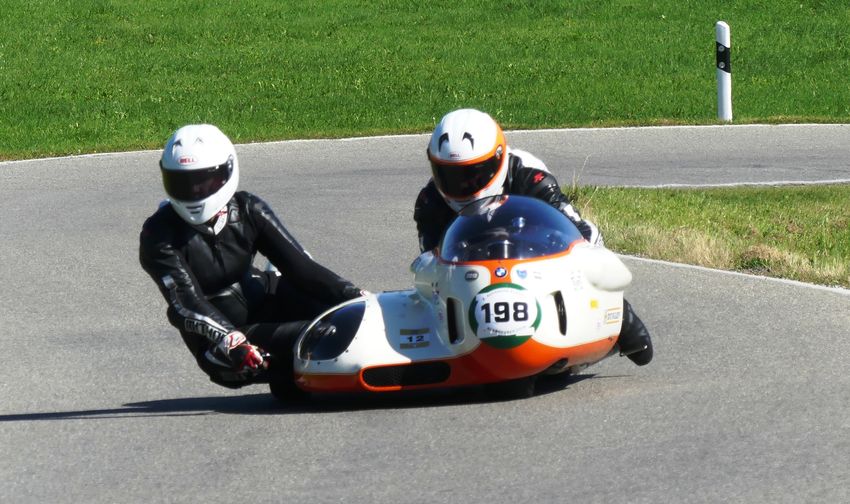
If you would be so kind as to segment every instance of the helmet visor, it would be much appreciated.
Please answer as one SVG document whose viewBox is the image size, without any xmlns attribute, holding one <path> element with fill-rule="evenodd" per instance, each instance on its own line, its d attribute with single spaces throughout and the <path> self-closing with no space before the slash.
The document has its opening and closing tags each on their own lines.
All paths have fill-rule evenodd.
<svg viewBox="0 0 850 504">
<path fill-rule="evenodd" d="M 472 165 L 461 165 L 443 164 L 437 161 L 431 161 L 434 182 L 442 193 L 448 196 L 459 198 L 467 198 L 487 187 L 497 174 L 501 164 L 501 156 L 492 156 L 486 160 Z"/>
<path fill-rule="evenodd" d="M 232 175 L 233 162 L 232 158 L 220 165 L 202 169 L 180 170 L 171 170 L 161 166 L 163 185 L 168 196 L 176 200 L 185 201 L 200 201 L 214 194 L 224 186 Z"/>
</svg>

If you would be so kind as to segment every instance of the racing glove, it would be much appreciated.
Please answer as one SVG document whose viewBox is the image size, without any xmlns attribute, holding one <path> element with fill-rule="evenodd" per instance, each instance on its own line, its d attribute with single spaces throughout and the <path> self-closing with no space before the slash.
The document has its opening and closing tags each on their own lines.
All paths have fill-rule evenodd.
<svg viewBox="0 0 850 504">
<path fill-rule="evenodd" d="M 227 334 L 218 344 L 217 349 L 220 353 L 227 356 L 233 369 L 238 372 L 247 369 L 258 370 L 262 365 L 264 368 L 264 359 L 262 354 L 258 347 L 250 344 L 245 336 L 242 332 L 236 330 Z"/>
</svg>

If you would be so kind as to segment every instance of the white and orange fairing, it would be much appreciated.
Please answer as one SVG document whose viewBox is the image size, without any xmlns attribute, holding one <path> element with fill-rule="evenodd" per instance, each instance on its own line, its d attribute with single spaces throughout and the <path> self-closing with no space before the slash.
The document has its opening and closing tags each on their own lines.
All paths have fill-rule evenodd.
<svg viewBox="0 0 850 504">
<path fill-rule="evenodd" d="M 297 385 L 308 391 L 379 391 L 486 384 L 535 375 L 552 370 L 577 370 L 603 359 L 613 351 L 621 328 L 623 313 L 623 290 L 631 281 L 631 273 L 613 252 L 587 243 L 565 216 L 538 200 L 516 196 L 498 196 L 472 205 L 478 207 L 464 211 L 446 233 L 438 254 L 424 253 L 411 265 L 415 287 L 409 290 L 384 292 L 349 301 L 324 313 L 303 333 L 296 344 L 295 369 Z M 336 336 L 320 342 L 310 330 L 318 319 L 338 326 Z"/>
</svg>

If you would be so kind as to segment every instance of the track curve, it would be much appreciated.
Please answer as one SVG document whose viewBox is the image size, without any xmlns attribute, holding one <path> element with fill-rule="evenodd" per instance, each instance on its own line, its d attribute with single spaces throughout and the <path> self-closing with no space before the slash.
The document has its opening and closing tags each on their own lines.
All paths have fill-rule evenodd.
<svg viewBox="0 0 850 504">
<path fill-rule="evenodd" d="M 626 259 L 636 278 L 627 295 L 655 335 L 657 358 L 644 369 L 614 357 L 572 379 L 547 381 L 539 395 L 523 401 L 490 402 L 473 390 L 376 398 L 327 397 L 305 407 L 279 408 L 260 386 L 232 393 L 207 383 L 164 318 L 164 302 L 136 263 L 139 225 L 161 199 L 156 151 L 0 163 L 2 291 L 0 319 L 7 358 L 0 370 L 0 502 L 223 501 L 236 497 L 248 501 L 502 502 L 583 500 L 593 502 L 850 501 L 850 328 L 850 297 L 846 292 L 654 262 Z M 397 137 L 239 145 L 243 188 L 262 194 L 316 258 L 370 290 L 404 288 L 411 284 L 407 266 L 417 251 L 411 204 L 428 175 L 423 153 L 426 136 Z M 576 175 L 580 183 L 638 185 L 850 180 L 846 126 L 810 125 L 507 132 L 510 143 L 540 155 L 565 185 Z"/>
</svg>

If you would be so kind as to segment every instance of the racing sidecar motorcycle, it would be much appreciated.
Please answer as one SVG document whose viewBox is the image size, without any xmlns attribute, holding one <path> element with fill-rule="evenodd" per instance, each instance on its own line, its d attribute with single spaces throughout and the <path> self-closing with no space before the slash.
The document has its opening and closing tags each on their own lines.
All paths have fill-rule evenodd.
<svg viewBox="0 0 850 504">
<path fill-rule="evenodd" d="M 294 370 L 296 387 L 306 392 L 379 392 L 426 388 L 497 384 L 513 395 L 530 395 L 538 375 L 578 371 L 616 352 L 623 316 L 623 290 L 631 281 L 631 273 L 612 251 L 589 244 L 569 219 L 543 201 L 527 197 L 503 195 L 482 199 L 466 207 L 448 228 L 436 252 L 425 252 L 410 265 L 414 276 L 414 289 L 376 293 L 346 302 L 323 313 L 302 332 L 295 345 Z M 334 334 L 313 330 L 319 321 L 336 326 Z"/>
</svg>

